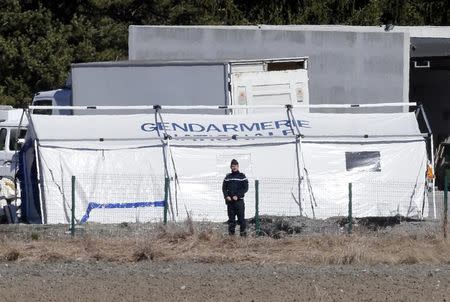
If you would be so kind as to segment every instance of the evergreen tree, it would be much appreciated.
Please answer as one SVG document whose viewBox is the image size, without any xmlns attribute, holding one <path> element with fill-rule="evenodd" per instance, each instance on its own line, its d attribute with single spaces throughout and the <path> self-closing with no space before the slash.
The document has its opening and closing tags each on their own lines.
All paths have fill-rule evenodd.
<svg viewBox="0 0 450 302">
<path fill-rule="evenodd" d="M 165 25 L 227 25 L 250 24 L 335 24 L 358 25 L 378 25 L 389 23 L 396 25 L 450 25 L 450 1 L 446 0 L 254 0 L 66 0 L 59 1 L 47 0 L 1 0 L 0 5 L 0 104 L 9 104 L 17 106 L 27 105 L 36 91 L 58 88 L 64 84 L 71 63 L 93 61 L 122 60 L 127 58 L 128 26 L 132 24 Z"/>
</svg>

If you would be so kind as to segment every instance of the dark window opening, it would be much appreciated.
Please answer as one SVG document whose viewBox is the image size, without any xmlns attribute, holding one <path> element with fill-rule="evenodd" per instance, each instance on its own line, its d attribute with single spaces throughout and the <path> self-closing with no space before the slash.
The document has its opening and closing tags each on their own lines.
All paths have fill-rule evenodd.
<svg viewBox="0 0 450 302">
<path fill-rule="evenodd" d="M 446 120 L 450 120 L 450 110 L 448 110 L 444 112 L 443 115 L 443 119 Z"/>
<path fill-rule="evenodd" d="M 20 149 L 20 145 L 15 143 L 19 142 L 18 141 L 18 139 L 22 139 L 25 138 L 26 133 L 26 129 L 21 129 L 19 133 L 19 137 L 17 137 L 17 129 L 11 129 L 10 132 L 9 149 L 15 151 L 13 150 L 18 150 Z"/>
<path fill-rule="evenodd" d="M 32 104 L 35 106 L 51 106 L 53 105 L 52 100 L 37 100 Z M 34 109 L 32 113 L 34 114 L 47 115 L 52 115 L 52 109 Z"/>
<path fill-rule="evenodd" d="M 6 139 L 7 133 L 7 129 L 5 128 L 1 128 L 0 133 L 0 150 L 5 150 Z"/>
<path fill-rule="evenodd" d="M 290 70 L 305 69 L 305 61 L 289 61 L 285 62 L 273 62 L 267 63 L 267 71 L 275 71 Z"/>
<path fill-rule="evenodd" d="M 346 162 L 346 171 L 372 172 L 381 172 L 380 153 L 379 151 L 363 151 L 361 152 L 345 152 Z"/>
</svg>

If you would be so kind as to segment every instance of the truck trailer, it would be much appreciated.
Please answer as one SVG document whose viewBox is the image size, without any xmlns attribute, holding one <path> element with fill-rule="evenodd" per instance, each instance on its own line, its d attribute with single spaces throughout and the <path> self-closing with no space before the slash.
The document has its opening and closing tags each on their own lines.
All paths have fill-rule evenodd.
<svg viewBox="0 0 450 302">
<path fill-rule="evenodd" d="M 128 106 L 151 105 L 179 105 L 183 106 L 206 105 L 216 105 L 220 106 L 235 105 L 309 105 L 308 74 L 308 60 L 305 56 L 297 58 L 284 58 L 255 60 L 199 61 L 176 61 L 166 62 L 144 61 L 121 61 L 72 64 L 69 83 L 66 88 L 35 94 L 33 101 L 33 106 Z M 43 110 L 35 109 L 34 113 L 47 114 L 85 114 L 85 112 L 74 112 L 70 110 L 51 109 Z M 243 114 L 256 110 L 263 111 L 264 109 L 240 109 L 233 112 L 235 114 Z M 103 113 L 96 109 L 95 114 Z"/>
</svg>

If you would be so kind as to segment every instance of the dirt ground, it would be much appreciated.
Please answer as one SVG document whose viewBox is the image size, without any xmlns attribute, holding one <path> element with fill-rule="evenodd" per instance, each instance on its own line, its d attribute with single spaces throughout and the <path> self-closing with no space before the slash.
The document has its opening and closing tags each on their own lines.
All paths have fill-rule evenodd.
<svg viewBox="0 0 450 302">
<path fill-rule="evenodd" d="M 0 289 L 1 301 L 190 301 L 449 301 L 450 293 L 450 265 L 395 265 L 357 266 L 345 265 L 307 266 L 292 264 L 225 263 L 161 262 L 146 261 L 135 263 L 113 263 L 101 261 L 85 263 L 69 262 L 43 263 L 4 263 L 0 265 Z"/>
<path fill-rule="evenodd" d="M 251 229 L 248 238 L 232 237 L 226 235 L 226 224 L 199 224 L 188 221 L 181 224 L 164 226 L 157 224 L 140 225 L 92 226 L 77 230 L 73 239 L 67 232 L 67 226 L 30 226 L 24 225 L 0 226 L 0 301 L 295 301 L 450 301 L 450 241 L 443 239 L 436 225 L 414 221 L 381 221 L 359 222 L 351 236 L 346 233 L 344 220 L 319 221 L 268 220 L 262 225 L 266 236 L 256 236 Z"/>
</svg>

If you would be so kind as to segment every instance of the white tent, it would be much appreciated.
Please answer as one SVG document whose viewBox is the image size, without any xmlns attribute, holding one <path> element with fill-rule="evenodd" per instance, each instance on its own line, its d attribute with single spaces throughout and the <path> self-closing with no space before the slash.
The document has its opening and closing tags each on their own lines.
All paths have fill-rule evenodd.
<svg viewBox="0 0 450 302">
<path fill-rule="evenodd" d="M 71 176 L 76 176 L 76 220 L 97 222 L 146 221 L 162 219 L 162 202 L 164 198 L 164 178 L 167 174 L 171 179 L 170 194 L 172 219 L 183 219 L 189 212 L 195 220 L 224 221 L 226 216 L 221 190 L 222 179 L 228 170 L 230 160 L 235 157 L 240 163 L 241 170 L 250 179 L 250 190 L 246 196 L 247 217 L 254 215 L 254 180 L 260 180 L 260 214 L 283 215 L 302 215 L 318 218 L 347 215 L 349 196 L 349 183 L 352 183 L 353 215 L 357 217 L 402 215 L 417 216 L 427 215 L 428 205 L 424 202 L 427 155 L 424 137 L 420 133 L 414 113 L 376 114 L 337 114 L 297 113 L 291 115 L 281 112 L 277 114 L 222 115 L 171 114 L 56 116 L 31 115 L 28 142 L 24 160 L 29 184 L 37 183 L 32 178 L 38 178 L 40 186 L 27 192 L 28 203 L 38 205 L 43 223 L 69 223 L 71 203 Z M 36 165 L 36 173 L 31 173 L 32 164 Z"/>
</svg>

